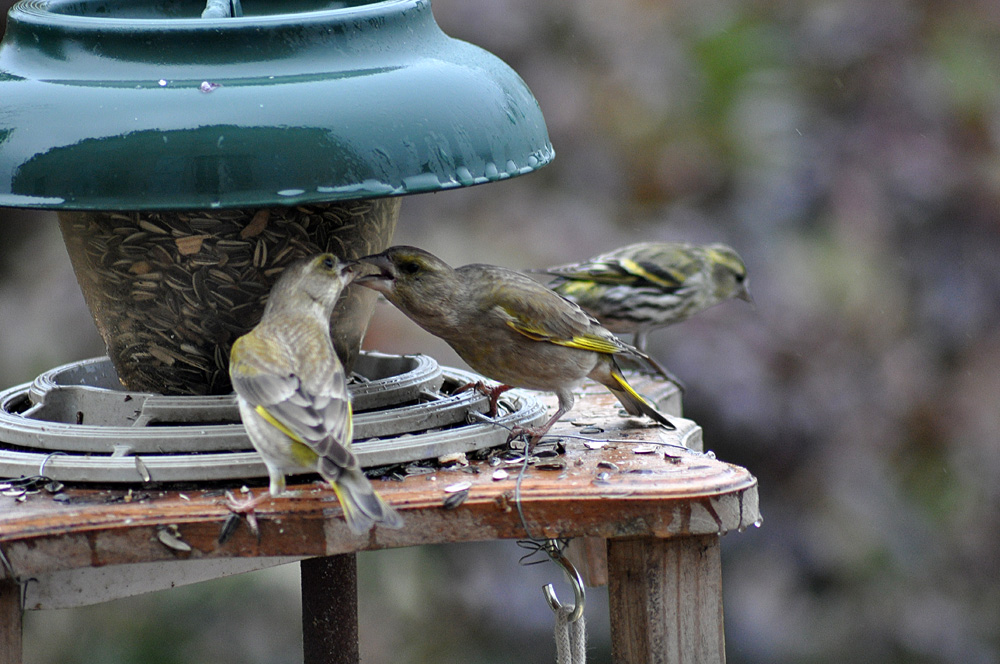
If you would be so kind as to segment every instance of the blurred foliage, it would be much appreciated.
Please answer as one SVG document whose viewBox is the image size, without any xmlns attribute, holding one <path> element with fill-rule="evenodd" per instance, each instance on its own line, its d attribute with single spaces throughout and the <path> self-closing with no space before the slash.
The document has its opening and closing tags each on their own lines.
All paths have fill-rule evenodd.
<svg viewBox="0 0 1000 664">
<path fill-rule="evenodd" d="M 671 0 L 433 0 L 444 31 L 494 51 L 514 66 L 539 98 L 557 154 L 556 162 L 534 175 L 486 186 L 404 200 L 397 240 L 425 247 L 455 264 L 480 261 L 531 268 L 578 259 L 629 242 L 650 239 L 728 242 L 741 252 L 749 266 L 756 308 L 730 302 L 651 338 L 651 350 L 688 384 L 685 411 L 705 428 L 706 443 L 722 458 L 748 466 L 759 478 L 764 527 L 724 538 L 727 647 L 730 662 L 994 662 L 1000 660 L 1000 407 L 1000 4 L 987 0 Z M 363 556 L 365 649 L 373 661 L 499 661 L 515 659 L 552 662 L 547 609 L 520 569 L 501 577 L 489 572 L 515 554 L 507 544 L 388 552 Z M 0 210 L 6 241 L 0 249 L 0 373 L 5 383 L 30 379 L 38 370 L 98 352 L 97 337 L 78 334 L 86 315 L 50 218 Z M 444 362 L 459 363 L 450 351 L 387 307 L 380 307 L 366 345 L 388 351 L 428 351 Z M 227 608 L 195 597 L 181 609 L 144 605 L 181 634 L 196 622 L 205 635 L 228 624 L 230 643 L 262 635 L 227 623 Z M 28 622 L 28 652 L 56 630 L 37 633 Z M 108 613 L 104 639 L 125 639 Z M 519 622 L 509 606 L 541 607 Z M 592 644 L 604 643 L 599 619 L 591 619 Z M 211 661 L 215 652 L 206 644 L 197 657 L 180 648 L 192 660 Z M 80 617 L 89 634 L 98 619 Z M 271 661 L 265 653 L 241 661 Z M 197 613 L 189 624 L 176 615 Z"/>
</svg>

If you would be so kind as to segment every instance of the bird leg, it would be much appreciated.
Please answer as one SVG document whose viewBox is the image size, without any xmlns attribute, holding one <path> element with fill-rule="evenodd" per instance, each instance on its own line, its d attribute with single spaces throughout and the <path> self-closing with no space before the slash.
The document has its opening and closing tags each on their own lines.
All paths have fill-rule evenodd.
<svg viewBox="0 0 1000 664">
<path fill-rule="evenodd" d="M 453 391 L 454 395 L 465 391 L 469 389 L 474 389 L 490 399 L 490 406 L 487 414 L 491 417 L 496 417 L 497 413 L 499 397 L 505 392 L 513 388 L 512 386 L 501 384 L 491 387 L 487 386 L 484 382 L 480 381 L 467 383 Z"/>
<path fill-rule="evenodd" d="M 632 345 L 643 353 L 646 353 L 646 349 L 648 334 L 647 330 L 640 330 L 633 333 Z"/>
<path fill-rule="evenodd" d="M 524 435 L 528 436 L 528 447 L 529 449 L 540 441 L 540 440 L 549 430 L 569 409 L 559 408 L 553 416 L 545 423 L 542 426 L 533 428 L 528 427 L 514 426 L 508 438 L 508 443 L 519 436 Z M 529 453 L 527 448 L 524 453 Z"/>
</svg>

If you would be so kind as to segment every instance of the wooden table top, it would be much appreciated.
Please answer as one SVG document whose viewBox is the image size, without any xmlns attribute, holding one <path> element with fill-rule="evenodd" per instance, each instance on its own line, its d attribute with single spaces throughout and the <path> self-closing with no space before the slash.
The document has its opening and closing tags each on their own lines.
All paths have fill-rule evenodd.
<svg viewBox="0 0 1000 664">
<path fill-rule="evenodd" d="M 533 537 L 671 537 L 719 533 L 746 528 L 759 520 L 756 478 L 744 468 L 715 459 L 713 455 L 682 449 L 684 443 L 700 445 L 701 430 L 695 423 L 677 417 L 678 431 L 667 431 L 642 419 L 620 417 L 617 403 L 607 391 L 592 385 L 546 440 L 560 438 L 566 451 L 530 465 L 483 460 L 406 477 L 401 481 L 373 481 L 378 492 L 401 512 L 406 524 L 400 531 L 376 528 L 363 537 L 350 534 L 332 490 L 315 481 L 288 487 L 302 495 L 267 500 L 258 506 L 259 539 L 242 522 L 223 544 L 218 537 L 230 515 L 219 485 L 190 488 L 143 486 L 97 488 L 70 484 L 55 494 L 44 491 L 24 497 L 0 496 L 0 567 L 19 579 L 74 569 L 164 561 L 261 557 L 308 557 L 375 549 L 450 542 Z M 444 501 L 466 482 L 469 486 L 465 501 L 446 510 Z M 496 479 L 496 470 L 506 470 L 506 478 Z M 253 489 L 255 496 L 265 489 L 259 485 Z"/>
</svg>

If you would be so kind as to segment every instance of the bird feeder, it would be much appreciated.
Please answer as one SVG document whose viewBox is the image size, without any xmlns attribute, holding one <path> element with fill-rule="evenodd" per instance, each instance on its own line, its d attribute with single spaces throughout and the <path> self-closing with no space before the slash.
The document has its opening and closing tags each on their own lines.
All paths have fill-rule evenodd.
<svg viewBox="0 0 1000 664">
<path fill-rule="evenodd" d="M 492 54 L 443 34 L 424 0 L 142 0 L 23 0 L 11 10 L 0 56 L 0 206 L 56 210 L 78 282 L 111 356 L 55 368 L 29 384 L 0 392 L 0 477 L 14 477 L 0 496 L 0 663 L 20 661 L 22 609 L 84 604 L 314 556 L 303 564 L 304 650 L 306 662 L 358 661 L 355 550 L 530 536 L 607 538 L 607 572 L 616 658 L 623 662 L 723 660 L 719 536 L 759 522 L 755 477 L 700 452 L 701 429 L 688 420 L 666 435 L 622 419 L 607 391 L 585 395 L 576 410 L 579 421 L 557 425 L 556 434 L 574 442 L 511 457 L 469 458 L 467 468 L 437 468 L 438 483 L 410 473 L 380 490 L 389 502 L 406 506 L 406 529 L 358 538 L 328 512 L 334 491 L 318 487 L 291 502 L 271 505 L 258 539 L 245 532 L 218 538 L 218 526 L 232 517 L 210 487 L 162 490 L 155 499 L 101 484 L 229 479 L 265 475 L 239 426 L 225 366 L 232 341 L 256 324 L 279 272 L 298 257 L 326 250 L 348 259 L 383 250 L 391 241 L 403 195 L 481 184 L 532 172 L 554 157 L 539 106 L 519 76 Z M 374 438 L 354 446 L 365 465 L 386 464 L 499 445 L 514 426 L 530 426 L 544 419 L 544 408 L 513 390 L 519 408 L 474 432 L 441 432 L 488 408 L 487 399 L 474 391 L 454 395 L 441 385 L 472 382 L 478 377 L 427 361 L 358 351 L 373 308 L 373 291 L 350 289 L 334 314 L 333 338 L 347 366 L 366 379 L 352 385 L 356 430 Z M 672 384 L 644 379 L 635 384 L 677 419 L 681 397 Z M 389 418 L 377 413 L 390 392 L 406 402 Z M 615 442 L 575 441 L 597 431 Z M 237 456 L 213 460 L 213 454 L 236 448 Z M 516 476 L 493 463 L 520 464 Z M 100 486 L 64 486 L 58 478 Z M 372 443 L 382 436 L 396 438 L 391 446 Z M 166 458 L 169 447 L 190 458 Z M 565 459 L 541 463 L 542 452 Z"/>
<path fill-rule="evenodd" d="M 0 54 L 0 206 L 56 210 L 77 278 L 120 380 L 127 389 L 171 395 L 225 394 L 231 390 L 226 369 L 230 344 L 259 321 L 268 292 L 283 268 L 299 257 L 329 250 L 349 260 L 389 246 L 403 195 L 475 185 L 524 174 L 546 165 L 554 155 L 538 104 L 518 74 L 490 53 L 442 33 L 426 0 L 248 0 L 205 4 L 204 0 L 25 0 L 12 7 Z M 351 287 L 334 315 L 334 340 L 347 366 L 353 365 L 372 312 L 375 293 Z"/>
</svg>

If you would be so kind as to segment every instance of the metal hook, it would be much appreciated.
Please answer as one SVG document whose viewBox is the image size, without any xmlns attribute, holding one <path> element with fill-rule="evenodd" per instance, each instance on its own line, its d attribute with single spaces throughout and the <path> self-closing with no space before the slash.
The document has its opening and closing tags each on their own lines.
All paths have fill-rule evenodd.
<svg viewBox="0 0 1000 664">
<path fill-rule="evenodd" d="M 582 578 L 579 572 L 563 554 L 554 540 L 549 540 L 545 549 L 552 560 L 560 565 L 567 576 L 573 588 L 574 594 L 574 606 L 567 619 L 568 623 L 574 623 L 582 617 L 585 605 L 586 595 Z M 561 604 L 556 595 L 552 584 L 546 584 L 543 588 L 543 593 L 551 609 L 556 612 L 566 608 Z"/>
</svg>

